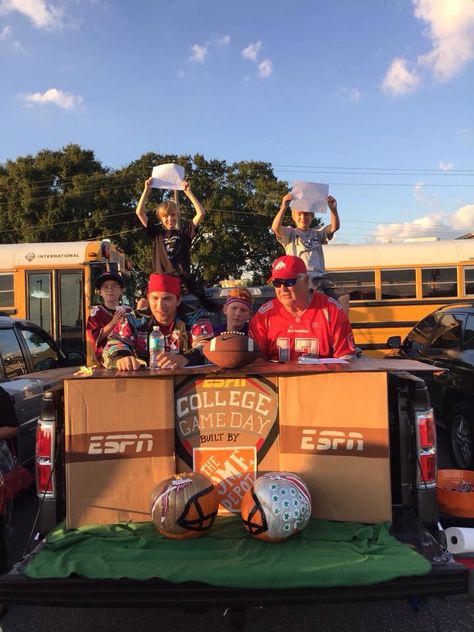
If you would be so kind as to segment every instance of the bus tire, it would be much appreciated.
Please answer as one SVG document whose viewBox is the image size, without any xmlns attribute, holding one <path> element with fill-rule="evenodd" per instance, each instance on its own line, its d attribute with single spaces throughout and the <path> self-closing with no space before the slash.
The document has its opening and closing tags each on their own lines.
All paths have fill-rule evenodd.
<svg viewBox="0 0 474 632">
<path fill-rule="evenodd" d="M 467 402 L 458 402 L 448 411 L 448 417 L 450 440 L 450 445 L 455 464 L 460 469 L 474 469 L 474 410 L 469 406 Z"/>
</svg>

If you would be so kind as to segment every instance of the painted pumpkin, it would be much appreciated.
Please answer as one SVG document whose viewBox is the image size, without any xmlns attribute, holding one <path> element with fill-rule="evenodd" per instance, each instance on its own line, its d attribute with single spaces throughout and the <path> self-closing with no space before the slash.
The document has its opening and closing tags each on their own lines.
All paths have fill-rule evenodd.
<svg viewBox="0 0 474 632">
<path fill-rule="evenodd" d="M 311 515 L 311 498 L 308 488 L 302 479 L 294 473 L 286 472 L 272 472 L 260 476 L 242 498 L 241 509 L 241 516 L 245 527 L 251 535 L 257 538 L 275 542 L 282 541 L 303 529 L 307 524 Z"/>
<path fill-rule="evenodd" d="M 154 489 L 151 500 L 151 516 L 157 530 L 166 537 L 174 539 L 196 538 L 205 534 L 212 525 L 217 512 L 219 503 L 217 493 L 211 480 L 203 474 L 195 472 L 178 474 L 161 481 Z"/>
</svg>

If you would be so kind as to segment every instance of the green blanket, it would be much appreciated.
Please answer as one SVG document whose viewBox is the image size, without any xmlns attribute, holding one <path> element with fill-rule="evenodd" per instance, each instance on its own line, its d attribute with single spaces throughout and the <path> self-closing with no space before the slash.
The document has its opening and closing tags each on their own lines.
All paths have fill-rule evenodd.
<svg viewBox="0 0 474 632">
<path fill-rule="evenodd" d="M 59 527 L 48 536 L 46 544 L 26 566 L 25 574 L 33 579 L 66 577 L 76 575 L 94 579 L 113 579 L 126 578 L 142 580 L 159 578 L 176 583 L 196 581 L 218 586 L 266 588 L 292 588 L 308 586 L 339 586 L 372 584 L 402 576 L 423 575 L 430 571 L 430 563 L 417 553 L 390 535 L 387 524 L 369 525 L 318 520 L 311 520 L 303 532 L 282 543 L 270 543 L 257 540 L 247 535 L 238 517 L 218 518 L 209 534 L 198 539 L 177 541 L 166 539 L 157 533 L 152 523 L 126 523 L 68 530 Z"/>
</svg>

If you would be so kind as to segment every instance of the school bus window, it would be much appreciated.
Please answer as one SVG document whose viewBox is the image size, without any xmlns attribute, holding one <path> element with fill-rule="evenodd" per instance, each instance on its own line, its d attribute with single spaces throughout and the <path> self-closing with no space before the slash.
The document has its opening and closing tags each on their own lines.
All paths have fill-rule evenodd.
<svg viewBox="0 0 474 632">
<path fill-rule="evenodd" d="M 381 299 L 399 299 L 416 298 L 416 274 L 414 269 L 399 269 L 395 270 L 392 269 L 388 270 L 381 270 Z"/>
<path fill-rule="evenodd" d="M 51 281 L 50 274 L 46 273 L 28 273 L 28 310 L 27 315 L 28 319 L 35 323 L 50 334 L 52 334 L 51 296 Z"/>
<path fill-rule="evenodd" d="M 441 319 L 435 332 L 430 345 L 432 348 L 441 349 L 454 349 L 459 347 L 461 338 L 463 318 L 459 315 L 451 314 L 446 314 Z"/>
<path fill-rule="evenodd" d="M 456 268 L 430 268 L 428 269 L 422 269 L 422 298 L 441 297 L 457 297 L 457 272 Z"/>
<path fill-rule="evenodd" d="M 14 280 L 13 274 L 0 274 L 0 308 L 7 307 L 12 307 L 14 304 L 14 284 L 13 286 Z"/>
<path fill-rule="evenodd" d="M 464 278 L 465 292 L 466 296 L 474 295 L 474 267 L 472 268 L 465 268 L 464 271 Z"/>
<path fill-rule="evenodd" d="M 333 282 L 346 288 L 350 294 L 350 300 L 374 300 L 376 296 L 375 291 L 375 271 L 330 271 L 329 275 Z"/>
</svg>

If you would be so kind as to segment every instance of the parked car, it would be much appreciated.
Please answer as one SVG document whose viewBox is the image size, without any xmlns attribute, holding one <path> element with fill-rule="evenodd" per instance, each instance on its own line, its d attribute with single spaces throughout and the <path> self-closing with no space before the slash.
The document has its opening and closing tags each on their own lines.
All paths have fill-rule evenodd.
<svg viewBox="0 0 474 632">
<path fill-rule="evenodd" d="M 402 343 L 399 336 L 388 338 L 388 346 L 393 349 L 386 357 L 412 358 L 446 370 L 423 376 L 428 386 L 438 425 L 449 430 L 451 451 L 456 465 L 462 469 L 474 469 L 474 302 L 443 307 L 421 320 L 406 337 Z"/>
<path fill-rule="evenodd" d="M 19 427 L 16 444 L 18 462 L 28 466 L 34 463 L 35 435 L 36 427 L 39 416 L 43 391 L 61 383 L 76 370 L 78 365 L 84 364 L 86 358 L 80 353 L 71 352 L 65 355 L 51 337 L 42 329 L 32 322 L 0 315 L 0 388 L 6 396 L 0 401 L 7 401 L 10 405 L 2 407 L 1 415 L 15 416 Z"/>
</svg>

